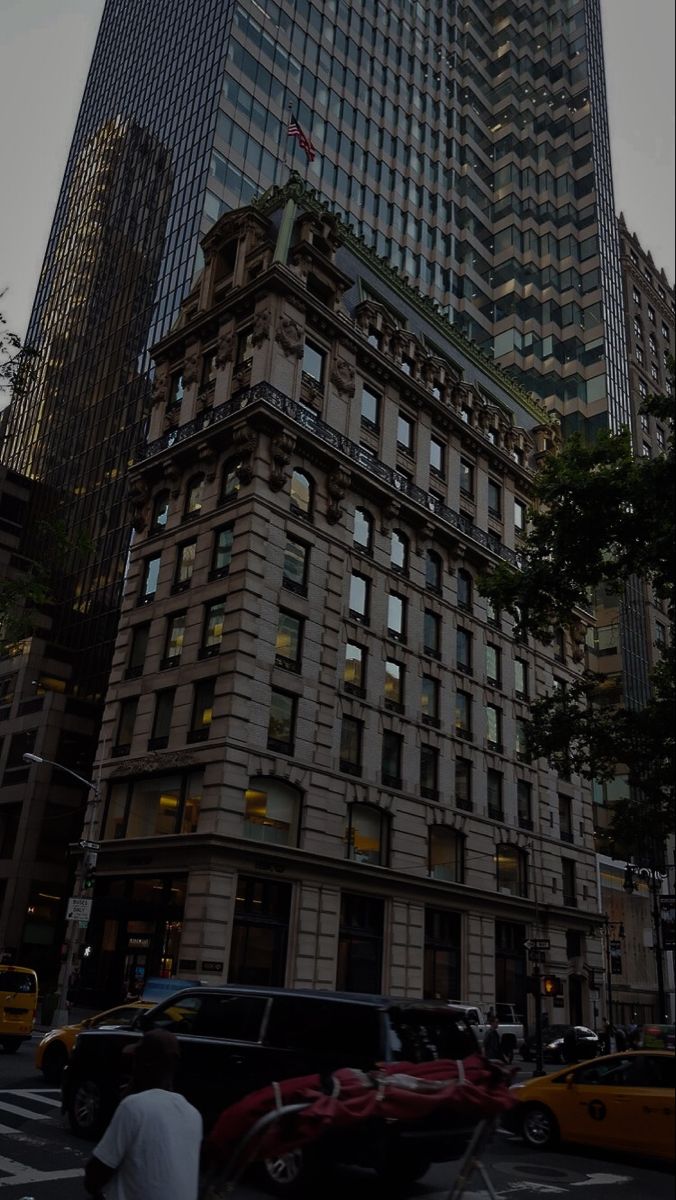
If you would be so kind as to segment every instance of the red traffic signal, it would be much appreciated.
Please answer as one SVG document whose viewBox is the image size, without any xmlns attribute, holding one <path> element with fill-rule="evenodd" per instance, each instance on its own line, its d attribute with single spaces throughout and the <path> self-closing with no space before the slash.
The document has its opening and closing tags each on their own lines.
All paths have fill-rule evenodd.
<svg viewBox="0 0 676 1200">
<path fill-rule="evenodd" d="M 543 976 L 543 994 L 547 997 L 555 997 L 563 994 L 563 985 L 562 981 L 559 977 L 551 975 Z"/>
</svg>

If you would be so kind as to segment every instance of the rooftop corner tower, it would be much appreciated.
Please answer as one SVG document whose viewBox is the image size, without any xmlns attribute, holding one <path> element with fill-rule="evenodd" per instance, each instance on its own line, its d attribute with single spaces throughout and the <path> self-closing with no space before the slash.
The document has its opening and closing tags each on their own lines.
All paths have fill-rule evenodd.
<svg viewBox="0 0 676 1200">
<path fill-rule="evenodd" d="M 157 7 L 134 0 L 107 0 L 27 336 L 41 355 L 32 397 L 13 407 L 6 419 L 9 466 L 46 484 L 50 505 L 58 494 L 69 529 L 85 531 L 96 547 L 86 567 L 73 568 L 68 593 L 72 612 L 57 635 L 86 649 L 87 692 L 101 694 L 129 540 L 124 478 L 138 440 L 149 395 L 147 347 L 168 331 L 199 261 L 198 238 L 219 215 L 286 177 L 293 147 L 285 135 L 290 106 L 319 151 L 307 174 L 311 182 L 386 260 L 437 301 L 448 317 L 563 417 L 564 429 L 622 422 L 628 413 L 622 301 L 610 166 L 599 1 L 595 0 L 404 2 L 381 7 L 372 2 L 241 0 L 167 0 Z"/>
</svg>

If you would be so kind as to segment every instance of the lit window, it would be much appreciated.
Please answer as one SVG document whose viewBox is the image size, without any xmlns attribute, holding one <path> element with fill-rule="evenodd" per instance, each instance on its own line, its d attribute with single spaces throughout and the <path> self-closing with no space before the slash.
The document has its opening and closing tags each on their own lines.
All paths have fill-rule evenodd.
<svg viewBox="0 0 676 1200">
<path fill-rule="evenodd" d="M 281 845 L 294 846 L 298 844 L 299 821 L 301 804 L 301 794 L 296 788 L 282 781 L 269 777 L 253 777 L 244 793 L 245 810 L 244 815 L 244 836 L 258 841 Z"/>
<path fill-rule="evenodd" d="M 208 605 L 205 611 L 202 645 L 203 657 L 217 653 L 220 647 L 223 634 L 225 611 L 225 601 L 219 600 Z"/>
<path fill-rule="evenodd" d="M 361 646 L 354 643 L 347 643 L 345 649 L 345 658 L 343 680 L 346 690 L 360 694 L 364 691 L 366 684 L 366 665 L 367 651 Z"/>
<path fill-rule="evenodd" d="M 362 804 L 351 804 L 348 811 L 348 824 L 346 832 L 347 857 L 354 861 L 375 866 L 383 866 L 387 864 L 387 846 L 388 822 L 386 814 L 376 808 Z"/>
<path fill-rule="evenodd" d="M 386 660 L 385 665 L 384 697 L 387 706 L 399 709 L 403 706 L 404 692 L 404 668 L 400 663 L 390 660 Z"/>
<path fill-rule="evenodd" d="M 196 552 L 196 541 L 192 541 L 180 544 L 177 548 L 177 557 L 174 581 L 174 589 L 181 590 L 188 587 L 194 571 Z"/>
<path fill-rule="evenodd" d="M 193 693 L 193 703 L 188 741 L 205 740 L 213 717 L 213 709 L 215 685 L 215 680 L 211 678 L 198 681 L 194 686 Z"/>
<path fill-rule="evenodd" d="M 528 894 L 527 869 L 527 856 L 525 851 L 518 847 L 505 844 L 501 844 L 496 851 L 497 884 L 498 890 L 519 897 L 526 898 Z"/>
<path fill-rule="evenodd" d="M 180 660 L 184 641 L 186 622 L 186 612 L 181 612 L 169 617 L 167 621 L 167 631 L 164 656 L 161 665 L 166 668 L 177 665 Z"/>
</svg>

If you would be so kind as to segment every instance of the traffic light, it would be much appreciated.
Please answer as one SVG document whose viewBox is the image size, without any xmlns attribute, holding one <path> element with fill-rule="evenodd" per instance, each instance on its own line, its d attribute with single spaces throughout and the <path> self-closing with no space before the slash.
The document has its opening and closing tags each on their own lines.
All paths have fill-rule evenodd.
<svg viewBox="0 0 676 1200">
<path fill-rule="evenodd" d="M 95 868 L 92 866 L 86 866 L 82 880 L 82 886 L 83 892 L 87 893 L 92 891 L 95 885 Z"/>
<path fill-rule="evenodd" d="M 555 997 L 563 994 L 563 985 L 562 981 L 559 977 L 551 975 L 547 975 L 543 977 L 543 994 L 547 997 Z"/>
</svg>

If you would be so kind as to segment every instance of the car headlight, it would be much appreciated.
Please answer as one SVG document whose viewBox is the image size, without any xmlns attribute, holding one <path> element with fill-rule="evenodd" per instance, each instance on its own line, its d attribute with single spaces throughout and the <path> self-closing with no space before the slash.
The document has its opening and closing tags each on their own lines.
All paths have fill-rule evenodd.
<svg viewBox="0 0 676 1200">
<path fill-rule="evenodd" d="M 522 1082 L 518 1082 L 510 1085 L 510 1091 L 519 1090 L 521 1089 L 526 1085 Z"/>
</svg>

